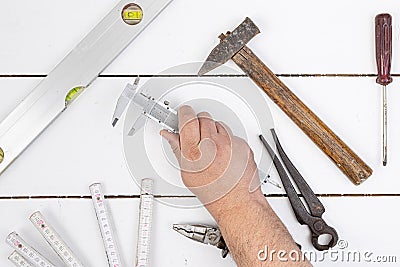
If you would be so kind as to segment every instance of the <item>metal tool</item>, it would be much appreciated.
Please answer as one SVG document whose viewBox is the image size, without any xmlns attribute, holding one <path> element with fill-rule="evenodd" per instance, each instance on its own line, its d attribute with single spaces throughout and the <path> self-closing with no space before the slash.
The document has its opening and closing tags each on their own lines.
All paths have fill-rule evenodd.
<svg viewBox="0 0 400 267">
<path fill-rule="evenodd" d="M 222 250 L 222 257 L 225 258 L 229 254 L 229 250 L 222 236 L 221 232 L 219 228 L 205 225 L 200 225 L 178 224 L 174 224 L 172 229 L 179 233 L 195 241 L 205 244 L 215 246 Z"/>
<path fill-rule="evenodd" d="M 45 239 L 52 248 L 67 266 L 74 267 L 82 267 L 84 266 L 78 258 L 74 254 L 72 251 L 50 224 L 47 221 L 39 211 L 32 214 L 29 219 L 35 227 Z"/>
<path fill-rule="evenodd" d="M 244 22 L 231 33 L 220 35 L 221 43 L 215 47 L 200 70 L 198 75 L 203 75 L 231 59 L 277 104 L 303 131 L 350 179 L 354 184 L 358 185 L 365 181 L 372 173 L 372 169 L 366 164 L 320 119 L 287 87 L 282 82 L 246 45 L 252 38 L 260 32 L 256 25 L 248 17 Z"/>
<path fill-rule="evenodd" d="M 138 108 L 142 111 L 140 116 L 137 118 L 128 134 L 128 135 L 132 136 L 138 132 L 145 125 L 147 118 L 159 124 L 164 128 L 174 133 L 179 133 L 179 121 L 177 111 L 170 107 L 168 101 L 163 101 L 165 102 L 158 101 L 153 97 L 147 95 L 141 91 L 141 89 L 137 88 L 135 94 L 130 94 L 130 98 L 133 102 L 137 108 Z M 269 183 L 278 188 L 281 188 L 280 184 L 273 180 L 271 177 L 260 170 L 258 170 L 259 177 L 263 183 Z M 129 84 L 126 86 L 132 88 L 132 85 Z"/>
<path fill-rule="evenodd" d="M 113 127 L 115 127 L 120 118 L 125 111 L 129 104 L 133 98 L 136 92 L 140 79 L 141 78 L 137 77 L 133 84 L 127 84 L 121 95 L 118 100 L 113 117 L 112 124 Z"/>
<path fill-rule="evenodd" d="M 322 216 L 325 211 L 324 207 L 302 176 L 287 156 L 282 147 L 274 130 L 271 130 L 276 146 L 277 150 L 283 162 L 284 167 L 272 148 L 261 134 L 260 138 L 265 147 L 273 160 L 273 162 L 278 172 L 296 217 L 300 224 L 308 226 L 311 232 L 311 242 L 316 249 L 321 251 L 326 250 L 336 245 L 339 238 L 335 229 L 327 225 Z M 308 207 L 308 211 L 297 193 L 287 173 L 289 173 L 296 185 L 300 193 L 304 199 Z M 331 238 L 328 245 L 320 244 L 318 238 L 323 235 L 329 235 Z M 288 172 L 285 171 L 284 165 Z"/>
<path fill-rule="evenodd" d="M 279 154 L 285 166 L 303 197 L 308 207 L 309 213 L 297 193 L 287 173 L 280 160 L 275 153 L 264 137 L 261 134 L 260 139 L 270 155 L 281 179 L 296 217 L 300 224 L 306 224 L 310 228 L 311 234 L 311 241 L 314 247 L 318 250 L 327 250 L 335 246 L 338 241 L 338 236 L 335 229 L 327 225 L 322 216 L 325 211 L 324 207 L 307 183 L 290 160 L 284 151 L 280 143 L 273 128 L 271 131 Z M 183 235 L 193 240 L 206 244 L 214 245 L 223 250 L 221 255 L 225 258 L 229 251 L 219 229 L 215 227 L 200 225 L 174 224 L 173 229 Z M 329 235 L 331 238 L 328 245 L 320 244 L 318 238 L 323 235 Z M 297 244 L 300 250 L 301 245 Z"/>
<path fill-rule="evenodd" d="M 222 250 L 222 257 L 225 258 L 229 253 L 229 249 L 226 244 L 221 232 L 219 228 L 200 224 L 174 224 L 172 229 L 186 237 L 193 240 L 204 244 L 216 246 L 218 248 Z M 301 245 L 296 243 L 300 250 L 302 249 Z"/>
<path fill-rule="evenodd" d="M 177 112 L 173 109 L 169 107 L 169 102 L 167 101 L 161 102 L 152 97 L 147 95 L 138 88 L 134 93 L 130 94 L 132 100 L 136 107 L 142 110 L 142 116 L 138 117 L 128 134 L 128 135 L 132 136 L 145 125 L 146 119 L 148 118 L 162 125 L 166 129 L 172 132 L 178 133 L 178 117 Z M 131 86 L 128 83 L 127 87 Z"/>
<path fill-rule="evenodd" d="M 17 233 L 13 232 L 8 235 L 8 236 L 6 240 L 7 244 L 8 244 L 14 249 L 18 252 L 32 265 L 36 267 L 55 267 L 55 265 L 53 264 L 43 256 L 36 250 L 26 243 Z"/>
<path fill-rule="evenodd" d="M 136 263 L 136 267 L 149 267 L 150 244 L 153 210 L 153 204 L 154 200 L 153 191 L 153 180 L 147 178 L 142 180 L 141 186 L 140 203 L 139 220 L 138 233 L 137 250 Z"/>
<path fill-rule="evenodd" d="M 89 187 L 96 215 L 97 220 L 100 230 L 109 266 L 112 267 L 122 267 L 117 245 L 115 239 L 115 234 L 114 234 L 112 221 L 108 213 L 104 196 L 101 184 L 95 183 Z"/>
<path fill-rule="evenodd" d="M 0 125 L 0 174 L 70 105 L 77 96 L 94 81 L 105 68 L 168 6 L 173 0 L 140 0 L 140 6 L 130 0 L 122 0 L 116 6 L 65 58 L 19 105 Z"/>
<path fill-rule="evenodd" d="M 378 14 L 375 19 L 375 29 L 376 59 L 378 72 L 378 76 L 376 82 L 383 86 L 382 97 L 382 108 L 383 108 L 382 112 L 383 118 L 382 117 L 383 151 L 383 166 L 387 165 L 387 99 L 387 90 L 386 86 L 391 83 L 393 79 L 390 73 L 391 72 L 392 50 L 392 18 L 390 14 Z"/>
<path fill-rule="evenodd" d="M 11 255 L 8 258 L 15 266 L 20 267 L 33 267 L 23 256 L 16 251 L 13 251 Z"/>
</svg>

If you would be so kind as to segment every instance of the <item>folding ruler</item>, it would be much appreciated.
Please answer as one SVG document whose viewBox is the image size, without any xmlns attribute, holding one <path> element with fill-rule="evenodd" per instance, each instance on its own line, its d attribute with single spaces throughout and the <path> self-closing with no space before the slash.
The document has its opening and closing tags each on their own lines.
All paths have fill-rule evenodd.
<svg viewBox="0 0 400 267">
<path fill-rule="evenodd" d="M 137 251 L 136 264 L 137 267 L 147 267 L 149 262 L 151 226 L 152 221 L 153 199 L 152 189 L 153 183 L 153 179 L 142 179 L 141 190 L 140 204 Z M 102 184 L 96 183 L 90 186 L 90 190 L 96 214 L 106 253 L 109 264 L 110 267 L 120 267 L 122 266 L 116 242 L 111 219 L 108 213 L 101 185 Z"/>
<path fill-rule="evenodd" d="M 154 198 L 153 193 L 153 179 L 143 179 L 141 184 L 140 207 L 139 216 L 138 239 L 136 263 L 136 267 L 149 267 L 150 242 L 152 221 L 153 207 Z"/>
<path fill-rule="evenodd" d="M 6 240 L 7 243 L 13 248 L 27 261 L 33 266 L 38 267 L 56 267 L 52 263 L 43 256 L 36 250 L 33 248 L 26 242 L 17 234 L 17 233 L 13 232 L 8 235 L 8 236 Z"/>
<path fill-rule="evenodd" d="M 146 29 L 157 16 L 170 4 L 173 0 L 139 0 L 132 3 L 133 0 L 122 0 L 116 6 L 57 66 L 20 104 L 0 125 L 0 174 L 75 100 L 77 96 L 95 80 L 98 76 L 135 38 Z"/>
<path fill-rule="evenodd" d="M 77 258 L 66 244 L 40 212 L 35 212 L 29 218 L 35 227 L 45 239 L 52 248 L 61 259 L 66 266 L 75 267 L 85 267 Z M 55 266 L 38 252 L 29 245 L 17 234 L 14 232 L 7 237 L 7 243 L 17 250 L 9 258 L 12 262 L 18 266 Z M 30 263 L 30 265 L 26 265 L 26 263 Z"/>
<path fill-rule="evenodd" d="M 96 215 L 99 226 L 105 249 L 108 262 L 110 267 L 122 267 L 120 258 L 115 240 L 115 236 L 113 232 L 113 226 L 107 210 L 104 196 L 101 185 L 102 184 L 96 183 L 89 187 L 91 194 Z"/>
<path fill-rule="evenodd" d="M 100 184 L 93 184 L 90 187 L 97 218 L 105 247 L 108 260 L 108 265 L 111 267 L 122 267 L 113 234 L 111 225 L 112 225 L 105 206 L 104 197 Z M 67 245 L 60 236 L 48 222 L 40 212 L 36 212 L 31 215 L 29 219 L 64 263 L 65 266 L 76 267 L 82 267 L 84 266 Z M 48 260 L 20 237 L 17 233 L 13 232 L 7 237 L 6 241 L 15 251 L 10 255 L 8 259 L 17 266 L 51 267 L 56 266 Z"/>
<path fill-rule="evenodd" d="M 48 243 L 62 260 L 66 266 L 75 267 L 83 267 L 84 265 L 77 258 L 72 251 L 57 233 L 49 224 L 44 217 L 40 212 L 35 212 L 29 218 L 35 227 L 45 239 Z"/>
<path fill-rule="evenodd" d="M 23 256 L 16 251 L 14 251 L 8 258 L 15 266 L 22 267 L 33 267 Z"/>
</svg>

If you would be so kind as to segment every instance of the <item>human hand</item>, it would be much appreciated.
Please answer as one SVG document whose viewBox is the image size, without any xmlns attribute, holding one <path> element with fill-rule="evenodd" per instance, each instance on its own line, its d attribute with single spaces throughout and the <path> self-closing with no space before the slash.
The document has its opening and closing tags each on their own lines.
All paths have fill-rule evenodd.
<svg viewBox="0 0 400 267">
<path fill-rule="evenodd" d="M 253 153 L 247 143 L 242 139 L 233 135 L 231 130 L 227 126 L 220 122 L 215 122 L 209 113 L 203 112 L 196 115 L 192 108 L 188 106 L 184 106 L 179 109 L 178 115 L 179 117 L 179 135 L 164 130 L 160 133 L 169 143 L 180 165 L 182 178 L 184 183 L 200 200 L 210 211 L 215 216 L 217 212 L 213 207 L 218 206 L 222 203 L 225 205 L 231 205 L 239 200 L 247 200 L 255 196 L 262 197 L 257 169 Z"/>
</svg>

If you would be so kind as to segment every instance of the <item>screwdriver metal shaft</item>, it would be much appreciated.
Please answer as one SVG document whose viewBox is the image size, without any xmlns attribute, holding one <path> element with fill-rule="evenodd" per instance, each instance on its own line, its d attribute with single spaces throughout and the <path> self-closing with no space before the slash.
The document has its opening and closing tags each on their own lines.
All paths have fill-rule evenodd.
<svg viewBox="0 0 400 267">
<path fill-rule="evenodd" d="M 388 111 L 387 104 L 387 88 L 384 84 L 383 89 L 383 93 L 382 98 L 383 104 L 382 102 L 383 108 L 383 112 L 382 117 L 383 115 L 382 121 L 383 133 L 382 131 L 383 137 L 383 145 L 382 149 L 383 153 L 382 160 L 383 158 L 383 166 L 386 166 L 387 164 L 387 121 L 387 109 Z"/>
<path fill-rule="evenodd" d="M 382 123 L 383 133 L 383 165 L 386 166 L 387 164 L 387 152 L 388 148 L 387 143 L 387 100 L 387 91 L 386 86 L 392 82 L 393 80 L 390 73 L 391 69 L 392 53 L 392 18 L 390 14 L 378 14 L 375 19 L 375 33 L 376 55 L 376 59 L 378 71 L 378 76 L 376 82 L 383 86 L 383 92 L 382 97 L 383 105 L 382 103 L 383 113 Z"/>
</svg>

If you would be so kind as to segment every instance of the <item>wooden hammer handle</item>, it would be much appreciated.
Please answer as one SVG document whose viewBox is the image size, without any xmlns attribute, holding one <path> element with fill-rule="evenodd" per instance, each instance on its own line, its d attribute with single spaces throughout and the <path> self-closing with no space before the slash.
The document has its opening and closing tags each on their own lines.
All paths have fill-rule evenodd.
<svg viewBox="0 0 400 267">
<path fill-rule="evenodd" d="M 365 181 L 368 177 L 372 175 L 372 169 L 365 163 L 318 117 L 264 64 L 249 48 L 245 46 L 232 58 L 235 63 L 258 85 L 301 129 L 344 173 L 354 184 L 358 185 Z"/>
</svg>

